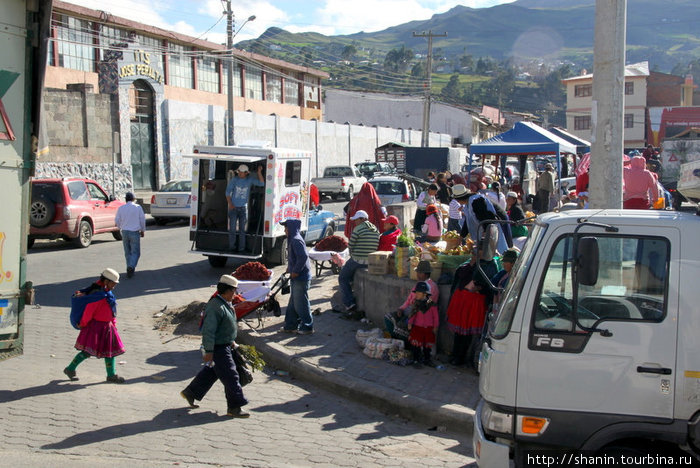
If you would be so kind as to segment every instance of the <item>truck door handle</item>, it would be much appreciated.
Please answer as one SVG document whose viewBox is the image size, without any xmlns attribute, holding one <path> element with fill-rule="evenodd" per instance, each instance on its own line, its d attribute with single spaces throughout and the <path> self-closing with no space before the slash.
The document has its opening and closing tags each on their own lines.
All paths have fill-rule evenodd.
<svg viewBox="0 0 700 468">
<path fill-rule="evenodd" d="M 669 368 L 660 368 L 650 367 L 638 366 L 637 368 L 637 372 L 640 373 L 648 373 L 666 375 L 671 375 L 673 371 Z"/>
</svg>

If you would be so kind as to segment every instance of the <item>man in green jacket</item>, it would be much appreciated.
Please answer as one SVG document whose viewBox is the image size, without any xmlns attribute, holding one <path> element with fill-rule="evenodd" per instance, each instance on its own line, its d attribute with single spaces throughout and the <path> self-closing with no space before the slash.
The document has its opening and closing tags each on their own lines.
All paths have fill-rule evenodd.
<svg viewBox="0 0 700 468">
<path fill-rule="evenodd" d="M 217 293 L 210 299 L 205 308 L 201 329 L 202 335 L 203 360 L 205 365 L 186 388 L 180 394 L 188 403 L 191 408 L 198 408 L 194 400 L 202 400 L 216 380 L 220 380 L 224 387 L 227 403 L 227 416 L 235 418 L 248 418 L 250 413 L 242 412 L 241 407 L 249 403 L 243 394 L 237 369 L 232 355 L 231 348 L 237 335 L 237 318 L 231 303 L 236 293 L 238 282 L 232 275 L 222 275 L 217 285 Z"/>
<path fill-rule="evenodd" d="M 368 215 L 364 210 L 359 210 L 349 219 L 355 225 L 348 243 L 351 258 L 344 265 L 339 275 L 339 284 L 343 300 L 348 316 L 353 316 L 356 310 L 356 305 L 352 290 L 352 284 L 354 277 L 356 271 L 361 268 L 367 268 L 369 254 L 376 251 L 379 243 L 379 233 L 376 227 L 372 223 L 368 221 Z"/>
</svg>

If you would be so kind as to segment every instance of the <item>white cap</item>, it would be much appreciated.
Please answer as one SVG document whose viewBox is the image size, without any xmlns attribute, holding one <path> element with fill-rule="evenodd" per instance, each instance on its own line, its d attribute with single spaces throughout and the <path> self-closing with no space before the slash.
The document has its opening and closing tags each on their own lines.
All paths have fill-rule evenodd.
<svg viewBox="0 0 700 468">
<path fill-rule="evenodd" d="M 238 280 L 234 277 L 230 275 L 222 275 L 219 280 L 219 283 L 221 283 L 229 285 L 233 287 L 237 287 L 238 285 Z"/>
<path fill-rule="evenodd" d="M 511 197 L 516 199 L 518 198 L 518 194 L 517 193 L 513 191 L 509 191 L 506 195 L 506 197 Z"/>
<path fill-rule="evenodd" d="M 101 275 L 105 278 L 116 283 L 119 283 L 119 279 L 120 277 L 119 273 L 115 270 L 111 268 L 108 268 L 103 271 Z"/>
<path fill-rule="evenodd" d="M 247 165 L 243 164 L 242 164 L 238 166 L 237 172 L 249 172 L 249 169 Z"/>
<path fill-rule="evenodd" d="M 368 219 L 369 217 L 366 211 L 362 210 L 358 210 L 350 219 L 351 220 L 356 220 L 361 218 Z"/>
</svg>

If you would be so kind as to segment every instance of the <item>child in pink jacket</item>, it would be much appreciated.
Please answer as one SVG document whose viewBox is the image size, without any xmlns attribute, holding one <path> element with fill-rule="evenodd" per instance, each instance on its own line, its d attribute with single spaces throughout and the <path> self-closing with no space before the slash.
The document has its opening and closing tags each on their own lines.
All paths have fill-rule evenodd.
<svg viewBox="0 0 700 468">
<path fill-rule="evenodd" d="M 413 313 L 408 321 L 409 337 L 409 341 L 413 348 L 414 364 L 417 368 L 423 364 L 433 367 L 431 359 L 431 352 L 436 340 L 436 336 L 439 325 L 438 305 L 430 300 L 430 286 L 425 282 L 419 282 L 414 289 Z"/>
</svg>

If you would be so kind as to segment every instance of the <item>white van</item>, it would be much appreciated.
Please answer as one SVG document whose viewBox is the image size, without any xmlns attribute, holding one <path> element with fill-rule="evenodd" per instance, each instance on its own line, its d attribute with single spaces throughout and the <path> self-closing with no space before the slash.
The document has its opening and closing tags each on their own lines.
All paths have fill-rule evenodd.
<svg viewBox="0 0 700 468">
<path fill-rule="evenodd" d="M 473 449 L 480 467 L 507 467 L 512 459 L 516 466 L 537 466 L 534 456 L 613 456 L 621 466 L 620 457 L 675 457 L 675 464 L 691 464 L 700 452 L 700 291 L 697 281 L 700 276 L 700 218 L 686 213 L 648 210 L 577 210 L 540 216 L 516 264 L 503 299 L 482 349 L 480 361 L 480 401 L 474 418 Z"/>
<path fill-rule="evenodd" d="M 310 166 L 311 153 L 307 151 L 277 148 L 209 146 L 195 146 L 194 153 L 184 156 L 192 159 L 192 212 L 190 222 L 190 239 L 192 243 L 192 252 L 205 255 L 213 267 L 223 267 L 229 257 L 251 260 L 261 259 L 270 263 L 281 264 L 286 262 L 287 242 L 281 221 L 288 218 L 298 218 L 302 222 L 301 231 L 306 233 L 308 225 Z M 244 254 L 229 250 L 228 207 L 225 195 L 226 186 L 240 164 L 246 164 L 252 174 L 256 174 L 257 168 L 262 164 L 265 187 L 252 187 L 248 204 L 248 215 L 246 245 L 248 249 Z"/>
</svg>

